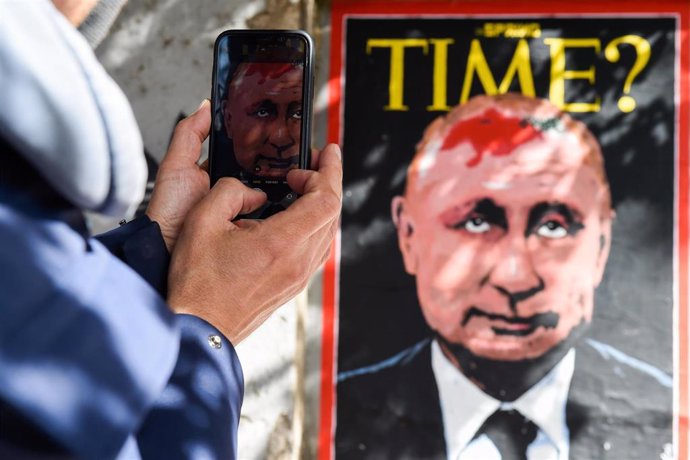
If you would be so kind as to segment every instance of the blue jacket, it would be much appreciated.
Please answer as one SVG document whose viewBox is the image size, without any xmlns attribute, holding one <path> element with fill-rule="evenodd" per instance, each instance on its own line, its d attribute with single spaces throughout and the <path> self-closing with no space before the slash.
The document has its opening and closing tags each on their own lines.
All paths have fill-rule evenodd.
<svg viewBox="0 0 690 460">
<path fill-rule="evenodd" d="M 157 290 L 164 290 L 168 256 L 157 224 L 143 218 L 104 235 L 100 240 L 89 237 L 82 213 L 60 197 L 22 157 L 0 140 L 0 273 L 0 431 L 0 458 L 166 458 L 236 458 L 237 429 L 243 392 L 243 374 L 233 346 L 213 326 L 194 316 L 173 314 Z"/>
</svg>

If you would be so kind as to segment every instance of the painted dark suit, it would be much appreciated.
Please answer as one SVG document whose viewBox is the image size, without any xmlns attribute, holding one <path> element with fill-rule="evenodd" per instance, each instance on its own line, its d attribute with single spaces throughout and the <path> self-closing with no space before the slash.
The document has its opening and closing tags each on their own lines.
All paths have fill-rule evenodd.
<svg viewBox="0 0 690 460">
<path fill-rule="evenodd" d="M 672 402 L 671 379 L 656 368 L 636 360 L 605 344 L 587 339 L 576 348 L 575 369 L 566 406 L 566 416 L 570 437 L 570 458 L 578 460 L 610 460 L 659 459 L 662 452 L 669 448 L 672 438 Z M 427 339 L 389 359 L 376 365 L 340 373 L 337 391 L 336 459 L 446 459 L 446 450 L 440 402 L 431 363 L 431 341 Z"/>
</svg>

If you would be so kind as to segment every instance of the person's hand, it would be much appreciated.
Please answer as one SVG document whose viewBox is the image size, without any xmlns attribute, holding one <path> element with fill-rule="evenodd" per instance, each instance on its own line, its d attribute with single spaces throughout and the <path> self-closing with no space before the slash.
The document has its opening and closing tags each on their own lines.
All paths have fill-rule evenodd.
<svg viewBox="0 0 690 460">
<path fill-rule="evenodd" d="M 253 211 L 266 202 L 266 194 L 249 188 L 232 178 L 221 179 L 205 197 L 189 213 L 173 253 L 169 274 L 168 303 L 174 311 L 198 316 L 212 324 L 236 345 L 269 317 L 272 312 L 305 288 L 310 277 L 327 258 L 329 247 L 336 233 L 341 206 L 342 182 L 342 166 L 339 146 L 330 144 L 322 151 L 317 153 L 318 170 L 291 170 L 287 177 L 289 186 L 302 196 L 287 209 L 264 220 L 242 220 L 231 222 L 235 216 Z"/>
<path fill-rule="evenodd" d="M 188 117 L 178 123 L 175 129 L 169 149 L 158 171 L 151 200 L 148 206 L 146 213 L 151 220 L 156 221 L 159 225 L 168 250 L 172 252 L 174 246 L 186 215 L 192 207 L 208 193 L 210 181 L 207 171 L 201 166 L 197 165 L 200 155 L 202 143 L 208 137 L 211 121 L 210 104 L 209 100 L 204 100 L 198 109 Z"/>
</svg>

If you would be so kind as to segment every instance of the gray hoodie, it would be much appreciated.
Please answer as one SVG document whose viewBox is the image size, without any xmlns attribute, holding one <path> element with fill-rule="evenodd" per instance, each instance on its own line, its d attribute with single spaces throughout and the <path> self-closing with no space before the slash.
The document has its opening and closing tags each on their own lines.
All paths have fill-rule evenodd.
<svg viewBox="0 0 690 460">
<path fill-rule="evenodd" d="M 131 213 L 143 197 L 147 175 L 141 136 L 131 108 L 124 94 L 101 66 L 84 37 L 60 14 L 49 0 L 3 0 L 0 4 L 0 135 L 33 165 L 49 184 L 73 204 L 82 209 L 115 216 Z"/>
</svg>

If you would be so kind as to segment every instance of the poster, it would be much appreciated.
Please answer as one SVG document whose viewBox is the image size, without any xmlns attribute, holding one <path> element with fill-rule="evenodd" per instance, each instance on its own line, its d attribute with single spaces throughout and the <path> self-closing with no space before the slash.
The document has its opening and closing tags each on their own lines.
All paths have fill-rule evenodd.
<svg viewBox="0 0 690 460">
<path fill-rule="evenodd" d="M 333 2 L 329 126 L 330 141 L 341 143 L 344 153 L 344 192 L 341 230 L 325 278 L 320 458 L 501 458 L 503 442 L 530 458 L 585 459 L 688 458 L 687 433 L 688 30 L 689 6 L 683 1 L 558 4 L 539 2 L 349 2 Z M 555 193 L 569 179 L 568 192 L 529 198 L 536 189 Z M 560 158 L 534 154 L 549 143 Z M 579 172 L 568 177 L 562 170 L 571 160 Z M 606 197 L 583 204 L 577 201 L 587 194 Z M 504 433 L 532 432 L 526 441 Z M 451 113 L 449 120 L 427 130 L 431 123 Z M 473 107 L 469 115 L 454 109 L 457 105 Z M 498 96 L 507 92 L 517 97 L 512 103 Z M 580 140 L 554 147 L 570 135 Z M 453 153 L 466 155 L 461 161 L 448 159 Z M 577 161 L 578 150 L 591 146 Z"/>
</svg>

